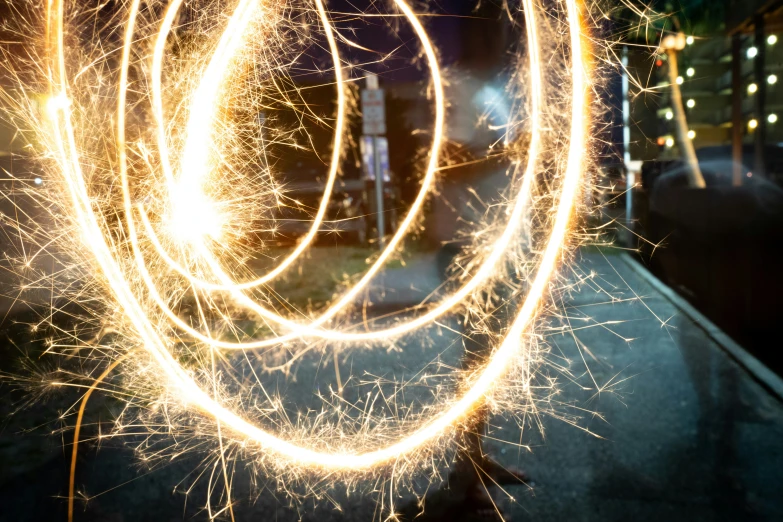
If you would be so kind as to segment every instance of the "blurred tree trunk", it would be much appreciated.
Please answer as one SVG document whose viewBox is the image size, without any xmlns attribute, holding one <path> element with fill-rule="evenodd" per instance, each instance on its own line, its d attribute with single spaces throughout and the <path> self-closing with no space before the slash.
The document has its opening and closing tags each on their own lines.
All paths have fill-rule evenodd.
<svg viewBox="0 0 783 522">
<path fill-rule="evenodd" d="M 667 49 L 669 78 L 671 90 L 671 97 L 677 131 L 677 139 L 687 167 L 689 185 L 694 188 L 705 188 L 706 184 L 696 156 L 692 141 L 688 135 L 689 131 L 681 94 L 680 86 L 677 81 L 679 76 L 677 56 L 678 50 L 671 48 Z"/>
</svg>

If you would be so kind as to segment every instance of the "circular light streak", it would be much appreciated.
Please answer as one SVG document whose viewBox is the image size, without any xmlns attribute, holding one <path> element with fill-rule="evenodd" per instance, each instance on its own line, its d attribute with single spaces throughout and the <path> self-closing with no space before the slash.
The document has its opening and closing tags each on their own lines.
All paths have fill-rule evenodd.
<svg viewBox="0 0 783 522">
<path fill-rule="evenodd" d="M 319 318 L 307 324 L 294 323 L 252 302 L 243 292 L 281 274 L 311 243 L 325 214 L 338 167 L 345 114 L 345 97 L 341 65 L 335 40 L 323 0 L 313 0 L 334 58 L 338 103 L 338 112 L 329 177 L 322 202 L 307 236 L 281 264 L 257 280 L 238 283 L 230 280 L 204 242 L 202 233 L 189 234 L 186 241 L 209 266 L 215 281 L 201 281 L 176 263 L 154 234 L 155 230 L 143 206 L 132 202 L 128 176 L 128 156 L 125 131 L 129 61 L 141 0 L 132 0 L 124 34 L 117 105 L 117 156 L 123 191 L 124 221 L 131 237 L 135 262 L 145 283 L 146 297 L 130 284 L 126 273 L 128 260 L 118 258 L 120 252 L 107 238 L 90 196 L 89 184 L 84 173 L 69 96 L 69 74 L 65 57 L 64 0 L 53 0 L 48 10 L 48 34 L 52 35 L 51 94 L 48 108 L 59 169 L 70 199 L 72 216 L 84 243 L 143 348 L 166 377 L 168 387 L 195 412 L 211 417 L 224 429 L 296 465 L 332 470 L 361 471 L 396 460 L 441 437 L 467 416 L 494 390 L 524 346 L 523 335 L 532 325 L 562 255 L 580 188 L 587 145 L 589 85 L 579 0 L 565 0 L 570 53 L 571 106 L 567 161 L 561 175 L 549 236 L 526 295 L 504 338 L 461 396 L 446 404 L 442 411 L 394 442 L 378 441 L 370 451 L 320 451 L 291 442 L 245 420 L 201 387 L 173 356 L 166 340 L 144 307 L 147 298 L 152 298 L 174 325 L 214 348 L 247 349 L 296 337 L 311 336 L 347 341 L 384 338 L 389 335 L 398 335 L 430 323 L 437 316 L 453 308 L 491 276 L 520 225 L 527 207 L 528 191 L 538 160 L 543 75 L 538 24 L 540 6 L 533 0 L 522 0 L 528 41 L 532 134 L 525 177 L 505 228 L 482 265 L 465 285 L 426 313 L 398 327 L 366 333 L 323 329 L 322 325 L 344 308 L 384 265 L 415 220 L 439 166 L 439 153 L 445 118 L 445 101 L 436 53 L 421 22 L 405 0 L 393 0 L 420 39 L 432 76 L 436 116 L 432 147 L 421 191 L 407 216 L 378 259 L 358 284 Z M 186 128 L 181 167 L 176 170 L 169 156 L 163 109 L 161 77 L 164 43 L 183 0 L 173 0 L 168 6 L 153 52 L 152 102 L 158 139 L 158 151 L 174 213 L 178 212 L 178 197 L 191 201 L 205 195 L 198 189 L 211 170 L 208 151 L 222 84 L 227 81 L 232 60 L 245 43 L 247 29 L 255 17 L 264 17 L 266 6 L 253 0 L 239 0 L 194 95 Z M 289 329 L 290 333 L 255 343 L 225 345 L 183 323 L 158 294 L 138 244 L 135 211 L 163 260 L 201 289 L 227 291 L 239 303 Z"/>
</svg>

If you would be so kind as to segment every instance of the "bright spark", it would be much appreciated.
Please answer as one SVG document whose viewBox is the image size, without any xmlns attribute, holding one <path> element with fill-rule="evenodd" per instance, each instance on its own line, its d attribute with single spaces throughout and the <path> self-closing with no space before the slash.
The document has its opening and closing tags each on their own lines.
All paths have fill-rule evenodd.
<svg viewBox="0 0 783 522">
<path fill-rule="evenodd" d="M 182 45 L 176 60 L 168 58 L 186 2 L 174 0 L 157 10 L 141 0 L 130 0 L 124 12 L 119 58 L 108 75 L 75 59 L 68 29 L 73 16 L 67 0 L 53 0 L 47 4 L 45 77 L 49 93 L 45 101 L 46 121 L 37 130 L 55 165 L 45 177 L 64 216 L 78 233 L 64 240 L 78 243 L 74 257 L 97 275 L 107 311 L 102 319 L 119 333 L 127 364 L 144 368 L 155 410 L 169 415 L 175 406 L 199 422 L 213 425 L 224 458 L 224 438 L 260 455 L 275 457 L 277 467 L 359 474 L 417 459 L 452 437 L 462 423 L 522 374 L 526 377 L 510 387 L 529 397 L 537 344 L 536 326 L 567 250 L 589 160 L 591 64 L 587 42 L 587 9 L 582 0 L 564 0 L 562 12 L 542 0 L 520 0 L 517 9 L 524 12 L 527 56 L 510 87 L 522 100 L 505 125 L 512 193 L 475 232 L 463 275 L 433 302 L 424 302 L 404 318 L 384 324 L 349 320 L 358 301 L 420 225 L 423 211 L 447 165 L 443 154 L 448 118 L 447 79 L 421 17 L 406 0 L 389 1 L 415 34 L 430 75 L 429 93 L 434 115 L 419 191 L 397 228 L 362 276 L 317 314 L 281 312 L 269 288 L 308 252 L 327 220 L 327 212 L 347 153 L 355 68 L 340 57 L 340 43 L 359 47 L 337 28 L 324 0 L 310 0 L 292 38 L 294 2 L 238 0 L 211 46 Z M 234 357 L 255 357 L 261 347 L 291 353 L 292 360 L 325 344 L 337 352 L 347 346 L 378 346 L 442 324 L 446 316 L 478 317 L 477 325 L 492 316 L 494 287 L 513 277 L 521 278 L 524 289 L 483 366 L 459 375 L 459 390 L 411 422 L 390 417 L 351 432 L 337 425 L 322 429 L 339 435 L 335 443 L 299 432 L 272 429 L 250 413 L 280 410 L 279 399 L 268 396 L 257 378 L 250 391 L 267 396 L 263 409 L 245 396 L 231 395 L 215 365 Z M 260 182 L 232 165 L 242 159 L 232 148 L 240 140 L 236 113 L 265 106 L 266 98 L 286 91 L 276 80 L 256 80 L 258 53 L 265 53 L 263 74 L 281 74 L 287 57 L 273 55 L 271 49 L 314 40 L 320 33 L 331 56 L 336 102 L 323 194 L 306 232 L 293 249 L 263 275 L 246 268 L 248 224 L 264 209 L 282 207 L 285 193 L 274 181 L 271 166 Z M 249 316 L 261 321 L 257 334 L 245 335 L 240 319 Z M 555 63 L 566 72 L 556 87 L 546 73 Z M 98 100 L 112 99 L 112 116 Z M 83 77 L 96 77 L 90 88 L 83 88 Z M 252 97 L 238 103 L 237 92 Z M 285 142 L 293 149 L 301 146 L 292 139 Z M 370 423 L 371 407 L 361 415 Z M 308 115 L 311 107 L 295 109 Z"/>
</svg>

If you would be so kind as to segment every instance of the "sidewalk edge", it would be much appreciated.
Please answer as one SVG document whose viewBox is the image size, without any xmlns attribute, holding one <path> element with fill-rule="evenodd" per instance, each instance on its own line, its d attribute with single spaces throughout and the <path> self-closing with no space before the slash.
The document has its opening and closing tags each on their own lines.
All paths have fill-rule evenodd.
<svg viewBox="0 0 783 522">
<path fill-rule="evenodd" d="M 692 322 L 753 377 L 763 387 L 776 396 L 778 400 L 783 401 L 783 379 L 776 374 L 732 339 L 685 299 L 656 277 L 639 262 L 627 253 L 622 253 L 621 256 L 627 265 L 656 289 L 661 294 L 690 318 Z"/>
</svg>

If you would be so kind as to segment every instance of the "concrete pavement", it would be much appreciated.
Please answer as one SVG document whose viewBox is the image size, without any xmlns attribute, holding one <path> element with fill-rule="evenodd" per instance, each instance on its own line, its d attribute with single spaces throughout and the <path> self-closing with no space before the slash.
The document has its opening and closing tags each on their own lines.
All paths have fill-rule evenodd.
<svg viewBox="0 0 783 522">
<path fill-rule="evenodd" d="M 603 390 L 601 394 L 561 378 L 560 402 L 576 404 L 592 412 L 582 424 L 591 434 L 554 418 L 542 417 L 543 433 L 526 430 L 523 441 L 531 450 L 519 449 L 520 431 L 516 424 L 497 418 L 486 446 L 501 463 L 523 467 L 532 477 L 533 485 L 508 488 L 516 502 L 497 498 L 508 520 L 581 521 L 649 520 L 682 521 L 783 520 L 783 402 L 773 393 L 776 376 L 757 378 L 737 356 L 726 350 L 709 330 L 696 325 L 678 303 L 631 267 L 622 256 L 585 252 L 578 261 L 582 273 L 596 273 L 593 282 L 566 296 L 561 305 L 575 321 L 591 327 L 570 332 L 550 332 L 547 338 L 554 356 L 571 361 L 571 368 L 581 384 L 594 381 Z M 196 458 L 184 459 L 148 474 L 134 467 L 136 461 L 130 450 L 116 447 L 92 448 L 80 457 L 79 481 L 92 496 L 105 491 L 77 514 L 76 521 L 140 521 L 207 520 L 197 488 L 187 499 L 176 486 L 196 465 Z M 66 492 L 67 452 L 59 435 L 45 435 L 46 430 L 19 434 L 28 416 L 33 424 L 45 417 L 56 417 L 57 399 L 14 419 L 0 434 L 0 521 L 64 521 L 64 501 L 56 496 Z M 340 511 L 327 504 L 291 508 L 284 494 L 264 489 L 253 503 L 242 497 L 236 510 L 237 521 L 264 520 L 379 520 L 374 500 L 355 496 L 342 500 Z M 454 334 L 433 332 L 431 346 L 389 351 L 370 357 L 365 354 L 346 355 L 343 361 L 355 376 L 363 372 L 404 374 L 432 359 L 430 349 L 458 361 L 460 345 Z M 425 292 L 429 285 L 437 285 L 437 272 L 430 266 L 420 266 L 414 280 L 395 274 L 386 275 L 385 284 L 400 280 L 385 294 L 399 296 L 408 291 Z M 282 383 L 293 393 L 313 393 L 305 384 L 319 371 L 314 367 L 301 369 L 296 382 Z M 23 457 L 33 464 L 13 467 L 8 463 L 19 460 L 21 446 L 30 454 L 30 440 L 39 442 L 41 458 Z M 449 511 L 451 519 L 474 520 L 475 515 L 458 509 Z M 11 347 L 5 346 L 3 361 L 10 360 Z M 585 354 L 591 376 L 587 373 L 580 354 Z M 92 407 L 99 411 L 104 405 L 97 400 Z"/>
</svg>

